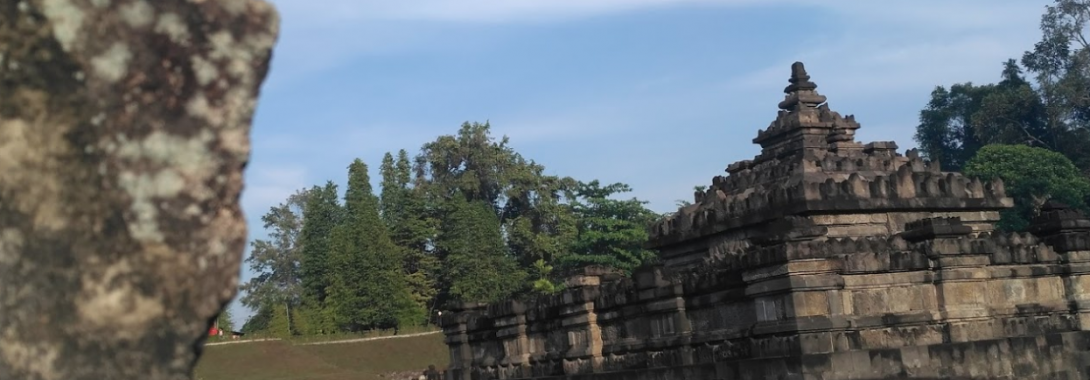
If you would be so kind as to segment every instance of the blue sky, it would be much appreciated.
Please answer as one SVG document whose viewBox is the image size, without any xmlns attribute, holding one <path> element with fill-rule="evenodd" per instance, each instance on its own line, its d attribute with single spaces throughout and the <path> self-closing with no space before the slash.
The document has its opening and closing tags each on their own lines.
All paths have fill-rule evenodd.
<svg viewBox="0 0 1090 380">
<path fill-rule="evenodd" d="M 895 140 L 903 150 L 916 146 L 911 138 L 920 112 L 934 86 L 969 81 L 996 82 L 1004 60 L 1019 57 L 1039 39 L 1038 21 L 1048 0 L 919 0 L 908 2 L 861 0 L 327 0 L 272 0 L 281 13 L 281 35 L 260 100 L 252 131 L 253 151 L 242 199 L 253 240 L 265 237 L 259 217 L 295 190 L 332 180 L 344 187 L 347 165 L 358 156 L 371 166 L 373 179 L 383 153 L 404 148 L 414 154 L 423 143 L 456 131 L 463 121 L 491 121 L 495 136 L 508 135 L 514 149 L 544 165 L 551 174 L 626 183 L 657 212 L 673 211 L 676 200 L 691 198 L 692 186 L 707 184 L 732 162 L 753 157 L 759 150 L 750 140 L 773 120 L 793 61 L 802 61 L 834 110 L 858 117 L 860 141 Z M 236 302 L 231 306 L 239 324 L 251 313 Z M 242 281 L 252 276 L 244 264 Z"/>
</svg>

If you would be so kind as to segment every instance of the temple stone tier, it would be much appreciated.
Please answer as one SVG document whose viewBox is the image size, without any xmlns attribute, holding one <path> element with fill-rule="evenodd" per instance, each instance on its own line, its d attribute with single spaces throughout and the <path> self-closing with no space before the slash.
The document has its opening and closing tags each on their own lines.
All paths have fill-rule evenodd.
<svg viewBox="0 0 1090 380">
<path fill-rule="evenodd" d="M 589 268 L 569 281 L 565 291 L 557 295 L 485 305 L 464 303 L 444 313 L 442 323 L 451 352 L 451 365 L 444 377 L 451 380 L 522 379 L 1012 379 L 1090 379 L 1090 307 L 1090 279 L 1090 221 L 1080 211 L 1049 201 L 1026 234 L 995 231 L 1000 211 L 1013 206 L 1000 181 L 984 181 L 945 171 L 910 150 L 902 157 L 893 142 L 857 143 L 853 137 L 860 124 L 831 110 L 801 63 L 795 63 L 777 119 L 753 141 L 763 147 L 757 158 L 729 165 L 727 177 L 716 177 L 706 192 L 696 194 L 695 204 L 652 226 L 650 246 L 660 252 L 660 264 L 642 268 L 627 278 L 603 268 Z"/>
<path fill-rule="evenodd" d="M 759 131 L 753 142 L 763 147 L 761 153 L 752 160 L 741 161 L 728 166 L 726 177 L 715 177 L 705 192 L 695 194 L 694 204 L 655 224 L 651 229 L 651 246 L 660 250 L 667 267 L 684 267 L 703 263 L 717 246 L 749 242 L 765 234 L 769 224 L 789 216 L 800 216 L 823 228 L 821 235 L 829 237 L 859 237 L 892 235 L 902 231 L 906 223 L 930 216 L 959 217 L 977 232 L 989 232 L 999 217 L 999 211 L 1014 205 L 1006 196 L 1001 181 L 984 182 L 955 173 L 943 172 L 939 163 L 923 160 L 915 149 L 903 156 L 897 153 L 897 145 L 892 142 L 857 143 L 854 139 L 855 131 L 861 127 L 852 115 L 844 116 L 832 111 L 801 63 L 795 63 L 778 115 L 767 129 Z"/>
</svg>

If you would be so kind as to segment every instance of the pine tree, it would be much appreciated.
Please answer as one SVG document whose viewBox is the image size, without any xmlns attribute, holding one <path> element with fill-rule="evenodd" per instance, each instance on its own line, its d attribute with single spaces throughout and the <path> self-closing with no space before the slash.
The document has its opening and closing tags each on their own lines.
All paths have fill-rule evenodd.
<svg viewBox="0 0 1090 380">
<path fill-rule="evenodd" d="M 455 301 L 472 302 L 496 302 L 527 288 L 527 275 L 514 258 L 509 255 L 503 239 L 498 218 L 491 205 L 482 201 L 468 201 L 458 193 L 447 202 L 447 211 L 437 243 L 437 248 L 443 258 L 443 270 L 444 289 L 448 289 L 447 299 Z"/>
<path fill-rule="evenodd" d="M 333 229 L 338 225 L 342 211 L 337 201 L 337 186 L 330 180 L 324 187 L 315 187 L 310 191 L 304 216 L 304 224 L 300 234 L 301 253 L 300 262 L 300 272 L 304 301 L 311 308 L 320 308 L 326 297 L 332 279 L 329 255 Z"/>
<path fill-rule="evenodd" d="M 424 310 L 431 310 L 431 302 L 437 293 L 435 280 L 438 262 L 428 251 L 428 243 L 435 233 L 435 220 L 429 217 L 422 189 L 411 186 L 411 165 L 406 150 L 400 150 L 396 162 L 390 153 L 385 154 L 380 171 L 382 178 L 380 204 L 382 217 L 395 244 L 402 249 L 403 269 L 407 276 L 407 280 L 415 301 Z"/>
<path fill-rule="evenodd" d="M 414 302 L 402 266 L 401 250 L 391 241 L 386 227 L 379 216 L 379 201 L 372 191 L 366 164 L 357 158 L 349 167 L 349 179 L 345 199 L 345 213 L 342 222 L 335 228 L 332 236 L 333 248 L 334 279 L 329 302 L 336 312 L 339 324 L 351 330 L 367 328 L 386 328 L 418 323 L 424 319 L 423 309 Z"/>
<path fill-rule="evenodd" d="M 596 180 L 588 183 L 579 183 L 576 190 L 567 197 L 571 199 L 571 207 L 578 220 L 578 235 L 572 242 L 570 255 L 564 257 L 559 261 L 568 269 L 573 269 L 588 265 L 603 265 L 629 272 L 655 256 L 653 252 L 643 247 L 648 238 L 647 225 L 658 216 L 644 206 L 646 202 L 634 198 L 626 200 L 610 199 L 613 195 L 632 191 L 628 185 L 619 183 L 603 186 Z"/>
</svg>

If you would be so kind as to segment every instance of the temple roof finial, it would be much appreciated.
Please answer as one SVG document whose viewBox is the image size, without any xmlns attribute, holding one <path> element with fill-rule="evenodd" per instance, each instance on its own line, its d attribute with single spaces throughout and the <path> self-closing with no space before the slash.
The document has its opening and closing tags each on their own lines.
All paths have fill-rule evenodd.
<svg viewBox="0 0 1090 380">
<path fill-rule="evenodd" d="M 794 62 L 791 67 L 792 71 L 791 76 L 789 80 L 790 84 L 784 90 L 786 96 L 784 101 L 779 104 L 780 109 L 791 111 L 796 111 L 802 107 L 815 108 L 825 102 L 826 98 L 816 92 L 817 85 L 810 81 L 810 77 L 807 72 L 802 62 Z"/>
<path fill-rule="evenodd" d="M 810 77 L 807 73 L 803 63 L 801 62 L 796 62 L 791 65 L 792 73 L 789 82 L 792 84 L 785 88 L 784 92 L 787 93 L 795 92 L 801 90 L 815 90 L 818 86 L 814 83 L 809 81 Z"/>
</svg>

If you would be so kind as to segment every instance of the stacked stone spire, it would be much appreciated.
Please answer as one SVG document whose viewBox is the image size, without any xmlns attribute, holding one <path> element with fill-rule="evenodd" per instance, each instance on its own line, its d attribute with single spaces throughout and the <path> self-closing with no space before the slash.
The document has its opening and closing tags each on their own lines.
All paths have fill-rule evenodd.
<svg viewBox="0 0 1090 380">
<path fill-rule="evenodd" d="M 795 62 L 792 66 L 792 71 L 788 86 L 784 89 L 785 99 L 779 103 L 780 112 L 776 120 L 765 130 L 760 130 L 753 142 L 762 146 L 762 153 L 754 162 L 760 162 L 776 157 L 799 153 L 805 150 L 859 150 L 863 147 L 854 141 L 855 130 L 860 127 L 852 114 L 844 118 L 838 113 L 831 110 L 826 102 L 827 98 L 817 92 L 817 84 L 811 81 L 802 62 Z"/>
<path fill-rule="evenodd" d="M 1006 196 L 1001 183 L 984 183 L 956 173 L 943 172 L 939 163 L 925 160 L 914 150 L 898 155 L 896 143 L 887 141 L 861 144 L 853 138 L 860 125 L 853 115 L 844 116 L 830 109 L 826 96 L 819 93 L 803 63 L 795 61 L 775 120 L 765 130 L 759 130 L 753 141 L 763 149 L 754 159 L 739 161 L 727 167 L 728 176 L 716 176 L 706 191 L 694 195 L 694 204 L 652 227 L 651 247 L 662 249 L 667 262 L 683 265 L 696 264 L 707 258 L 688 250 L 675 253 L 670 245 L 695 238 L 733 231 L 744 236 L 763 235 L 753 231 L 778 218 L 802 216 L 828 228 L 828 237 L 857 237 L 867 235 L 891 235 L 901 232 L 906 224 L 924 213 L 938 212 L 969 213 L 962 218 L 976 233 L 990 231 L 998 217 L 998 211 L 1013 204 Z M 822 216 L 844 214 L 873 215 L 874 222 L 862 223 L 823 222 L 837 218 Z M 889 218 L 897 219 L 897 223 L 889 223 Z"/>
</svg>

